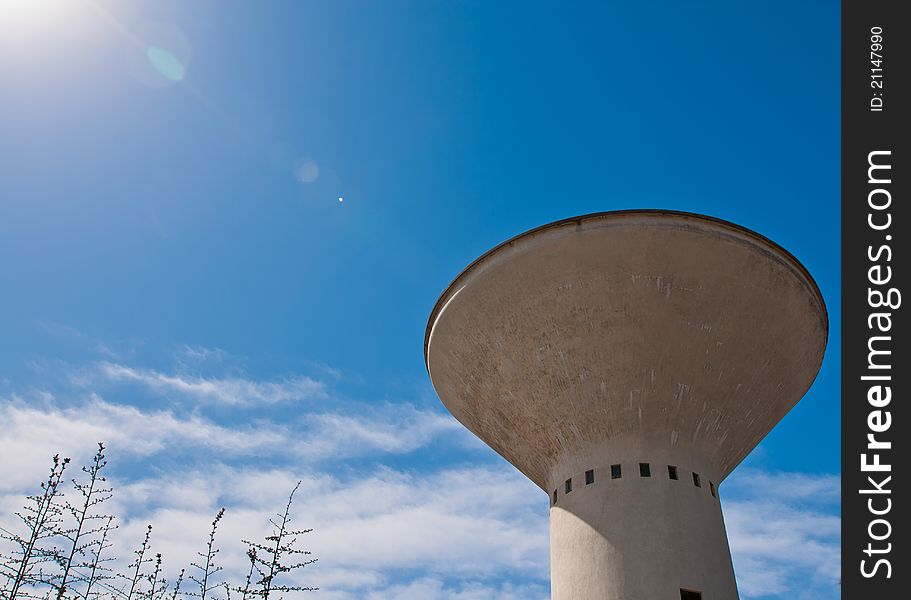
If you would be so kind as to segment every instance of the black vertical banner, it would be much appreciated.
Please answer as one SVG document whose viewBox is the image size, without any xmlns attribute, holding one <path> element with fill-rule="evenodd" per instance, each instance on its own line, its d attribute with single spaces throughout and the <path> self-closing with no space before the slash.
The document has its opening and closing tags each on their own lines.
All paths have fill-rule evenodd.
<svg viewBox="0 0 911 600">
<path fill-rule="evenodd" d="M 911 361 L 906 351 L 909 332 L 905 297 L 911 266 L 907 258 L 909 187 L 911 172 L 907 122 L 911 121 L 911 100 L 909 96 L 911 21 L 900 17 L 905 1 L 843 0 L 842 25 L 842 355 L 843 359 L 842 416 L 842 597 L 851 600 L 911 599 L 911 561 L 908 557 L 910 496 L 911 416 Z"/>
</svg>

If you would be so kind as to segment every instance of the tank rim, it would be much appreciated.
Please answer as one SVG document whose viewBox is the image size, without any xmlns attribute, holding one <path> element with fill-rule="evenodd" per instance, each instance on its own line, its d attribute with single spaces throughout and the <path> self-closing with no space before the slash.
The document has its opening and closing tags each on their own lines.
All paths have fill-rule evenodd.
<svg viewBox="0 0 911 600">
<path fill-rule="evenodd" d="M 699 213 L 666 209 L 624 209 L 619 210 L 594 212 L 562 219 L 539 226 L 518 234 L 498 244 L 478 257 L 459 272 L 437 299 L 428 318 L 424 338 L 424 364 L 429 374 L 429 342 L 433 326 L 443 306 L 450 296 L 453 289 L 469 274 L 493 255 L 523 239 L 549 230 L 571 225 L 580 225 L 585 222 L 613 218 L 633 216 L 661 217 L 690 219 L 718 226 L 749 237 L 779 254 L 803 275 L 821 305 L 826 339 L 823 347 L 827 345 L 829 329 L 827 306 L 817 283 L 809 271 L 796 257 L 783 247 L 760 233 L 727 220 Z"/>
</svg>

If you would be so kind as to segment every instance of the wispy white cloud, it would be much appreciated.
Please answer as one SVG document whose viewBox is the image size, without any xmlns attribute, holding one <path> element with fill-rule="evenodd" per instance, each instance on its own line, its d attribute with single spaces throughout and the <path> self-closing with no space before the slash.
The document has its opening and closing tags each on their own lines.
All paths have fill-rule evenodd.
<svg viewBox="0 0 911 600">
<path fill-rule="evenodd" d="M 736 470 L 730 479 L 725 482 L 725 493 L 733 497 L 759 495 L 786 501 L 796 501 L 809 500 L 815 504 L 838 503 L 840 498 L 840 477 L 832 474 L 814 474 L 794 472 L 775 472 L 746 468 Z"/>
<path fill-rule="evenodd" d="M 261 537 L 267 526 L 265 517 L 279 509 L 299 477 L 303 481 L 293 508 L 297 526 L 316 528 L 300 542 L 320 558 L 319 566 L 300 574 L 299 584 L 318 586 L 333 598 L 419 598 L 419 590 L 435 591 L 429 598 L 518 598 L 520 593 L 535 592 L 525 598 L 544 598 L 548 565 L 547 496 L 509 467 L 446 469 L 429 476 L 386 468 L 365 477 L 338 478 L 324 472 L 297 473 L 286 469 L 259 470 L 221 466 L 212 470 L 170 474 L 145 481 L 118 484 L 118 509 L 131 515 L 117 536 L 123 546 L 140 541 L 146 523 L 156 523 L 154 535 L 155 552 L 163 552 L 171 572 L 193 559 L 203 541 L 212 515 L 220 505 L 230 506 L 219 532 L 222 550 L 218 558 L 229 573 L 242 573 L 246 559 L 236 539 Z M 526 580 L 522 586 L 501 583 L 504 578 Z M 481 494 L 482 489 L 498 493 Z"/>
<path fill-rule="evenodd" d="M 241 456 L 283 443 L 286 437 L 268 427 L 242 427 L 226 428 L 197 415 L 178 416 L 168 410 L 143 411 L 133 406 L 109 403 L 93 394 L 86 402 L 66 407 L 55 405 L 51 399 L 39 407 L 15 398 L 0 402 L 0 420 L 4 425 L 0 430 L 0 455 L 16 459 L 0 461 L 0 489 L 17 489 L 43 473 L 49 457 L 56 453 L 73 458 L 77 462 L 86 460 L 94 450 L 96 442 L 103 441 L 119 456 L 152 455 L 168 449 L 176 453 L 203 449 L 221 454 Z"/>
<path fill-rule="evenodd" d="M 116 359 L 120 357 L 121 353 L 114 350 L 110 345 L 99 340 L 69 325 L 45 320 L 40 320 L 36 322 L 36 327 L 39 331 L 57 338 L 83 347 L 96 354 L 104 356 L 110 359 Z"/>
<path fill-rule="evenodd" d="M 232 425 L 220 424 L 196 412 L 178 413 L 171 409 L 142 409 L 135 406 L 108 402 L 95 393 L 84 401 L 62 406 L 48 392 L 34 392 L 27 398 L 16 396 L 0 400 L 0 455 L 18 459 L 0 462 L 0 490 L 17 489 L 42 473 L 50 456 L 56 453 L 84 462 L 92 452 L 97 441 L 106 441 L 112 455 L 125 458 L 163 455 L 201 460 L 208 456 L 219 463 L 244 458 L 268 457 L 273 462 L 312 465 L 328 460 L 367 456 L 378 458 L 385 455 L 410 453 L 443 436 L 463 441 L 466 435 L 452 418 L 437 412 L 419 410 L 409 404 L 398 404 L 385 407 L 348 407 L 353 413 L 314 412 L 302 414 L 292 421 L 280 423 L 264 420 Z"/>
<path fill-rule="evenodd" d="M 326 388 L 324 383 L 304 376 L 298 376 L 270 381 L 258 381 L 238 377 L 216 378 L 164 373 L 150 369 L 141 369 L 110 362 L 100 362 L 97 369 L 108 381 L 136 383 L 161 393 L 182 395 L 232 406 L 258 406 L 326 398 Z"/>
<path fill-rule="evenodd" d="M 338 406 L 349 412 L 303 414 L 293 425 L 263 421 L 251 426 L 222 426 L 196 413 L 179 415 L 168 409 L 148 409 L 107 402 L 98 394 L 64 405 L 48 393 L 30 397 L 0 398 L 0 420 L 9 425 L 0 430 L 0 452 L 21 460 L 0 462 L 0 506 L 7 516 L 45 473 L 48 457 L 55 452 L 74 456 L 74 464 L 86 462 L 97 440 L 105 440 L 117 467 L 111 480 L 116 490 L 108 511 L 122 517 L 114 539 L 122 557 L 140 542 L 147 523 L 154 523 L 154 551 L 164 554 L 171 577 L 177 569 L 195 559 L 217 507 L 230 507 L 219 534 L 224 546 L 219 558 L 228 573 L 242 573 L 246 559 L 238 540 L 260 537 L 267 528 L 265 518 L 279 509 L 296 481 L 303 480 L 295 504 L 300 526 L 317 528 L 303 543 L 320 557 L 320 565 L 302 574 L 301 583 L 322 587 L 321 597 L 349 600 L 360 598 L 436 597 L 509 599 L 545 597 L 547 569 L 547 499 L 536 487 L 509 467 L 442 468 L 426 472 L 378 467 L 365 471 L 351 468 L 343 458 L 368 454 L 373 458 L 416 451 L 443 436 L 463 436 L 462 430 L 449 416 L 403 404 L 375 406 Z M 168 457 L 145 472 L 126 468 L 133 457 Z M 530 581 L 520 585 L 507 582 L 516 578 Z M 181 455 L 192 455 L 192 461 L 180 460 Z"/>
<path fill-rule="evenodd" d="M 393 598 L 399 600 L 544 600 L 550 598 L 549 588 L 545 585 L 532 583 L 520 585 L 507 582 L 500 585 L 493 585 L 489 582 L 459 582 L 454 585 L 448 585 L 440 579 L 425 577 L 405 583 L 370 592 L 365 596 L 366 600 L 385 600 Z"/>
<path fill-rule="evenodd" d="M 734 472 L 724 489 L 724 512 L 738 584 L 743 598 L 757 598 L 778 595 L 794 598 L 837 597 L 840 572 L 840 552 L 839 477 L 832 475 L 813 475 L 801 473 L 774 473 L 751 469 Z"/>
<path fill-rule="evenodd" d="M 356 413 L 317 413 L 305 417 L 310 435 L 304 440 L 300 440 L 307 455 L 312 457 L 341 456 L 353 454 L 361 455 L 373 452 L 399 454 L 411 452 L 444 435 L 452 435 L 460 439 L 467 439 L 461 426 L 450 416 L 437 412 L 417 409 L 410 404 L 400 403 L 375 407 L 359 406 Z"/>
<path fill-rule="evenodd" d="M 196 346 L 182 345 L 177 350 L 176 354 L 180 358 L 198 362 L 212 362 L 219 363 L 225 360 L 230 356 L 228 352 L 220 348 L 210 348 L 202 346 Z"/>
</svg>

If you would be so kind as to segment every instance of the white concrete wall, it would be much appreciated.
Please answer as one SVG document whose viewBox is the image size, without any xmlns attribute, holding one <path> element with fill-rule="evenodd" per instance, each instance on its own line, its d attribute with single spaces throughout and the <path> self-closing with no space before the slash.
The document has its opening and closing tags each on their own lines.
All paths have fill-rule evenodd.
<svg viewBox="0 0 911 600">
<path fill-rule="evenodd" d="M 717 483 L 716 475 L 705 469 L 705 461 L 672 452 L 669 448 L 649 450 L 636 444 L 622 451 L 597 452 L 587 460 L 596 460 L 598 464 L 586 464 L 584 460 L 567 460 L 552 473 L 550 495 L 557 489 L 557 501 L 550 510 L 551 572 L 552 599 L 557 600 L 680 600 L 680 588 L 701 592 L 704 600 L 736 600 L 738 596 L 719 498 L 711 495 L 709 482 Z M 610 465 L 622 464 L 622 478 L 611 480 Z M 639 462 L 650 463 L 651 477 L 640 477 Z M 667 464 L 678 466 L 678 480 L 671 480 L 668 475 Z M 594 468 L 595 482 L 585 485 L 584 471 Z M 564 490 L 565 479 L 573 479 L 573 491 L 567 495 Z M 692 475 L 694 470 L 700 474 L 702 488 L 694 486 Z"/>
</svg>

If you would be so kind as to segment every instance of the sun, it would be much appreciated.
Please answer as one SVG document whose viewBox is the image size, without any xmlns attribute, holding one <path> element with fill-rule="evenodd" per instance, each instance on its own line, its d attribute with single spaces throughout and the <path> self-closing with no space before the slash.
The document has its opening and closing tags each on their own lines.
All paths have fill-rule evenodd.
<svg viewBox="0 0 911 600">
<path fill-rule="evenodd" d="M 6 25 L 17 24 L 25 26 L 31 23 L 40 23 L 54 18 L 54 13 L 66 4 L 68 0 L 0 0 L 0 21 Z"/>
<path fill-rule="evenodd" d="M 64 48 L 67 43 L 97 37 L 104 30 L 100 26 L 103 21 L 99 19 L 100 9 L 94 0 L 0 0 L 0 49 L 4 54 L 0 59 L 0 63 L 12 60 L 21 60 L 25 57 L 38 58 L 48 53 L 52 54 Z"/>
<path fill-rule="evenodd" d="M 82 20 L 90 5 L 84 0 L 0 0 L 0 35 L 24 38 L 34 37 L 49 30 L 64 30 L 72 27 Z"/>
</svg>

